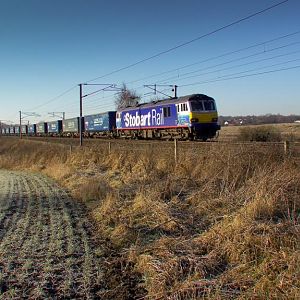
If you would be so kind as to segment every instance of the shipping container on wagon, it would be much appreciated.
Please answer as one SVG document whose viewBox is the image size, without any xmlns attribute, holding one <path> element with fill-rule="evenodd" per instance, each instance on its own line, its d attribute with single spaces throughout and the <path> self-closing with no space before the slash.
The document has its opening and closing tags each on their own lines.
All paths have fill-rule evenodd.
<svg viewBox="0 0 300 300">
<path fill-rule="evenodd" d="M 20 126 L 15 126 L 14 129 L 15 134 L 18 135 L 20 134 Z"/>
<path fill-rule="evenodd" d="M 63 121 L 60 120 L 56 121 L 48 122 L 47 125 L 48 133 L 56 134 L 60 134 L 62 131 L 62 122 Z"/>
<path fill-rule="evenodd" d="M 15 133 L 14 129 L 15 131 L 14 126 L 10 126 L 9 131 L 9 132 L 10 135 L 14 135 Z"/>
<path fill-rule="evenodd" d="M 36 133 L 36 124 L 32 124 L 28 126 L 28 135 L 35 135 Z"/>
<path fill-rule="evenodd" d="M 43 122 L 36 124 L 36 133 L 39 134 L 46 134 L 47 132 L 47 123 Z"/>
<path fill-rule="evenodd" d="M 62 121 L 63 129 L 63 133 L 79 133 L 79 117 L 75 117 L 77 118 L 66 119 Z"/>
<path fill-rule="evenodd" d="M 28 126 L 27 125 L 23 125 L 22 124 L 21 129 L 22 134 L 28 134 Z"/>
<path fill-rule="evenodd" d="M 110 112 L 96 114 L 94 115 L 88 115 L 84 117 L 84 119 L 85 131 L 90 132 L 91 132 L 112 131 L 116 126 L 116 112 L 114 111 L 108 111 Z"/>
</svg>

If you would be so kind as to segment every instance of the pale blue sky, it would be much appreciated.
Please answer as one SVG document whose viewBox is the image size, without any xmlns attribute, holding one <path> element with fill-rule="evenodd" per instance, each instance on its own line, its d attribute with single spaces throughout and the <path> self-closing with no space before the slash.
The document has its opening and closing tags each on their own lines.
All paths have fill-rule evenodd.
<svg viewBox="0 0 300 300">
<path fill-rule="evenodd" d="M 17 120 L 19 110 L 39 113 L 42 117 L 30 118 L 31 123 L 41 120 L 53 120 L 47 113 L 65 111 L 67 117 L 78 116 L 79 88 L 76 87 L 61 97 L 51 100 L 77 84 L 106 74 L 198 37 L 279 2 L 281 0 L 225 1 L 217 0 L 205 1 L 195 0 L 149 1 L 51 0 L 0 0 L 0 105 L 0 120 Z M 157 83 L 178 84 L 178 96 L 193 93 L 204 93 L 216 98 L 220 115 L 233 115 L 262 114 L 268 113 L 300 114 L 300 90 L 299 86 L 300 64 L 300 0 L 290 0 L 269 11 L 141 64 L 99 79 L 93 83 L 114 83 L 119 85 L 125 82 L 129 88 L 134 89 L 147 101 L 152 96 L 144 96 L 148 91 L 143 85 Z M 84 114 L 96 113 L 114 109 L 114 92 L 103 92 L 84 100 Z M 221 55 L 261 43 L 265 44 L 223 56 Z M 177 69 L 178 70 L 146 79 L 142 78 Z M 254 76 L 247 76 L 258 73 L 266 73 Z M 93 89 L 84 89 L 87 93 Z M 190 64 L 194 66 L 181 68 Z M 276 72 L 268 71 L 283 70 Z"/>
</svg>

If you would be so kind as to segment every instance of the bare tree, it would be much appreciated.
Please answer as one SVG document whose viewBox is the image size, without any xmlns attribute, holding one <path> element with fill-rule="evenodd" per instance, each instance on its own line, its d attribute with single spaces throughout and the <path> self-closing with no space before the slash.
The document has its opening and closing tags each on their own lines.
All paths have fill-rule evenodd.
<svg viewBox="0 0 300 300">
<path fill-rule="evenodd" d="M 115 104 L 117 108 L 117 109 L 124 108 L 129 106 L 133 106 L 138 104 L 140 100 L 140 96 L 135 92 L 137 91 L 127 89 L 127 87 L 125 83 L 123 83 L 120 93 L 118 93 L 115 100 Z"/>
</svg>

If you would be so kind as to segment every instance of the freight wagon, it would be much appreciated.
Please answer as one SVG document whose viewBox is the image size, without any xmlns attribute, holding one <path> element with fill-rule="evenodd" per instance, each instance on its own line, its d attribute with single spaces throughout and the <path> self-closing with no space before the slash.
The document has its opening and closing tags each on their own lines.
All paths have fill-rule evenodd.
<svg viewBox="0 0 300 300">
<path fill-rule="evenodd" d="M 15 131 L 14 126 L 10 126 L 9 131 L 9 132 L 10 135 L 14 135 L 15 133 Z"/>
<path fill-rule="evenodd" d="M 88 137 L 97 137 L 106 136 L 111 137 L 114 135 L 114 131 L 116 127 L 116 112 L 114 111 L 108 111 L 110 112 L 96 114 L 94 115 L 88 115 L 84 117 L 84 126 L 85 136 Z"/>
<path fill-rule="evenodd" d="M 56 121 L 48 122 L 47 125 L 48 134 L 52 136 L 59 136 L 62 132 L 62 122 L 63 121 L 60 120 Z"/>
<path fill-rule="evenodd" d="M 28 126 L 28 135 L 32 136 L 36 135 L 36 124 L 32 124 Z"/>
<path fill-rule="evenodd" d="M 79 136 L 79 117 L 75 117 L 77 118 L 66 119 L 62 121 L 63 133 L 64 136 Z M 82 127 L 83 125 L 83 120 L 82 122 Z"/>
<path fill-rule="evenodd" d="M 36 134 L 40 136 L 43 136 L 47 134 L 47 123 L 43 122 L 36 124 Z"/>
<path fill-rule="evenodd" d="M 19 135 L 20 133 L 20 127 L 19 126 L 15 126 L 14 129 L 15 135 Z"/>
<path fill-rule="evenodd" d="M 22 125 L 21 127 L 21 131 L 23 135 L 27 135 L 28 133 L 28 126 L 26 125 Z"/>
</svg>

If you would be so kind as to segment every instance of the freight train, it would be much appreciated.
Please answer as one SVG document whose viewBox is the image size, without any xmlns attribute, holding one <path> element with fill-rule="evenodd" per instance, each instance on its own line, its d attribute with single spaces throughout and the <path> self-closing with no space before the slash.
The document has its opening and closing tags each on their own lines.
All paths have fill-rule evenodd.
<svg viewBox="0 0 300 300">
<path fill-rule="evenodd" d="M 20 135 L 20 129 L 23 135 L 34 136 L 53 136 L 78 137 L 81 130 L 85 138 L 99 137 L 122 138 L 151 139 L 159 139 L 206 140 L 216 137 L 217 133 L 220 128 L 218 121 L 218 114 L 215 101 L 213 98 L 203 94 L 194 94 L 175 98 L 156 101 L 141 104 L 103 113 L 84 116 L 81 123 L 79 117 L 63 120 L 48 122 L 43 122 L 35 124 L 18 126 L 2 127 L 1 131 L 2 135 Z"/>
</svg>

